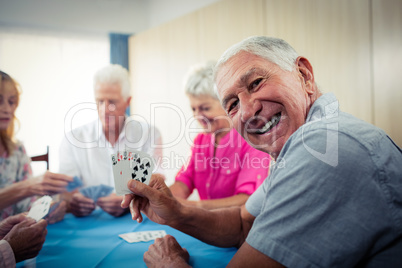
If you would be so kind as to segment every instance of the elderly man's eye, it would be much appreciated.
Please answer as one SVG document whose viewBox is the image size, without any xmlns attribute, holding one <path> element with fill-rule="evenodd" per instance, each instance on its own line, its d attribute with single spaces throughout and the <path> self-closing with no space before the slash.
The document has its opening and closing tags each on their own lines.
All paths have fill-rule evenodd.
<svg viewBox="0 0 402 268">
<path fill-rule="evenodd" d="M 261 82 L 263 79 L 261 78 L 259 78 L 255 80 L 251 83 L 250 84 L 248 89 L 251 90 L 255 89 Z"/>
<path fill-rule="evenodd" d="M 233 101 L 231 104 L 230 103 L 228 108 L 227 111 L 229 113 L 233 110 L 235 109 L 238 104 L 238 100 Z"/>
</svg>

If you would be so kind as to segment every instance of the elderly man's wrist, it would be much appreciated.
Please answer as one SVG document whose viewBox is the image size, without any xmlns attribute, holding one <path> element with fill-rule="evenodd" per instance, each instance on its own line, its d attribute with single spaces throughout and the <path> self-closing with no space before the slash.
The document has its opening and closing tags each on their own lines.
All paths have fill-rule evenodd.
<svg viewBox="0 0 402 268">
<path fill-rule="evenodd" d="M 177 209 L 175 213 L 172 215 L 175 215 L 175 217 L 168 225 L 176 229 L 180 229 L 184 226 L 190 224 L 190 222 L 192 218 L 192 210 L 194 210 L 194 207 L 189 206 L 185 205 L 178 201 L 177 202 Z"/>
<path fill-rule="evenodd" d="M 175 262 L 168 266 L 170 267 L 179 268 L 191 268 L 191 267 L 188 263 L 187 261 L 182 258 L 178 258 L 176 262 Z"/>
</svg>

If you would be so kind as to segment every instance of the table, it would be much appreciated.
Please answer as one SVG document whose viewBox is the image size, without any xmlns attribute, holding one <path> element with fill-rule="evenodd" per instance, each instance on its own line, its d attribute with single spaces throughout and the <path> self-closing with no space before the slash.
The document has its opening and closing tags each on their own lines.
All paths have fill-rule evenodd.
<svg viewBox="0 0 402 268">
<path fill-rule="evenodd" d="M 47 267 L 119 267 L 146 267 L 142 257 L 144 253 L 154 241 L 134 243 L 131 244 L 117 236 L 122 233 L 153 230 L 165 230 L 167 234 L 174 236 L 182 247 L 186 248 L 190 254 L 190 264 L 194 267 L 225 267 L 236 252 L 237 248 L 224 248 L 214 247 L 170 227 L 154 223 L 144 216 L 144 220 L 141 224 L 132 220 L 130 214 L 116 218 L 97 208 L 90 216 L 78 218 L 70 214 L 66 215 L 64 220 L 52 225 L 47 225 L 48 233 L 42 249 L 36 259 L 18 263 L 16 267 L 23 267 L 32 262 L 36 261 L 36 268 Z"/>
</svg>

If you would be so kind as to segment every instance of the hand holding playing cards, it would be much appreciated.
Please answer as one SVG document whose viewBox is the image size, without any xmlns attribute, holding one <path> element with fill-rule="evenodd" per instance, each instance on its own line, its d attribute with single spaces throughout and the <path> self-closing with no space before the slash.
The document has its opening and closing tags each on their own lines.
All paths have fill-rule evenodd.
<svg viewBox="0 0 402 268">
<path fill-rule="evenodd" d="M 142 221 L 142 216 L 140 212 L 141 210 L 146 214 L 148 218 L 157 223 L 161 224 L 165 224 L 171 223 L 177 220 L 178 211 L 179 211 L 182 205 L 173 197 L 169 189 L 164 182 L 164 176 L 160 174 L 153 174 L 151 179 L 149 185 L 140 182 L 135 180 L 131 180 L 127 183 L 128 189 L 134 193 L 125 195 L 121 206 L 125 208 L 129 207 L 132 215 L 133 220 Z"/>
<path fill-rule="evenodd" d="M 41 220 L 37 223 L 35 220 L 25 216 L 25 219 L 13 226 L 13 227 L 7 234 L 4 238 L 10 245 L 13 250 L 15 256 L 16 262 L 17 262 L 37 256 L 43 245 L 47 232 L 46 228 L 47 226 L 47 220 Z"/>
<path fill-rule="evenodd" d="M 53 195 L 58 193 L 67 192 L 66 187 L 68 183 L 73 181 L 73 177 L 67 175 L 54 173 L 47 171 L 44 175 L 30 179 L 26 181 L 29 185 L 32 195 Z"/>
<path fill-rule="evenodd" d="M 162 238 L 157 238 L 154 244 L 150 246 L 148 250 L 144 255 L 144 260 L 148 268 L 149 267 L 159 267 L 163 263 L 165 267 L 174 267 L 178 268 L 185 267 L 190 267 L 188 263 L 189 259 L 189 254 L 187 250 L 181 247 L 173 236 L 167 235 Z"/>
<path fill-rule="evenodd" d="M 91 199 L 84 196 L 81 193 L 77 192 L 72 195 L 72 197 L 70 203 L 70 210 L 72 214 L 78 217 L 81 217 L 86 216 L 92 213 L 92 212 L 96 207 L 95 202 Z"/>
<path fill-rule="evenodd" d="M 126 209 L 121 207 L 121 203 L 124 197 L 120 196 L 115 195 L 117 194 L 112 193 L 111 195 L 104 197 L 102 197 L 98 198 L 98 200 L 96 204 L 99 206 L 106 212 L 113 216 L 118 217 L 124 214 L 129 210 Z"/>
<path fill-rule="evenodd" d="M 25 220 L 27 216 L 21 213 L 13 216 L 9 216 L 9 217 L 0 222 L 0 239 L 3 239 L 4 237 L 14 226 L 15 225 Z"/>
</svg>

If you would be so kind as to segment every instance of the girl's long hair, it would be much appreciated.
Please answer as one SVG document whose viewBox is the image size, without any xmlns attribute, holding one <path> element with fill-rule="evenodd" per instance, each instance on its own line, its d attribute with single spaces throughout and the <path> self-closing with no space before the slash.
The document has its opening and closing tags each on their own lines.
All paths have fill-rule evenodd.
<svg viewBox="0 0 402 268">
<path fill-rule="evenodd" d="M 19 122 L 14 113 L 14 116 L 7 129 L 1 130 L 0 131 L 0 140 L 1 142 L 4 146 L 8 155 L 11 155 L 15 149 L 16 145 L 16 140 L 14 139 L 15 129 L 15 125 L 20 123 Z M 5 73 L 0 70 L 0 94 L 3 94 L 5 90 L 5 84 L 7 83 L 11 83 L 15 91 L 17 97 L 16 102 L 16 106 L 18 107 L 20 95 L 20 86 L 12 77 Z M 5 101 L 7 100 L 2 100 Z"/>
</svg>

